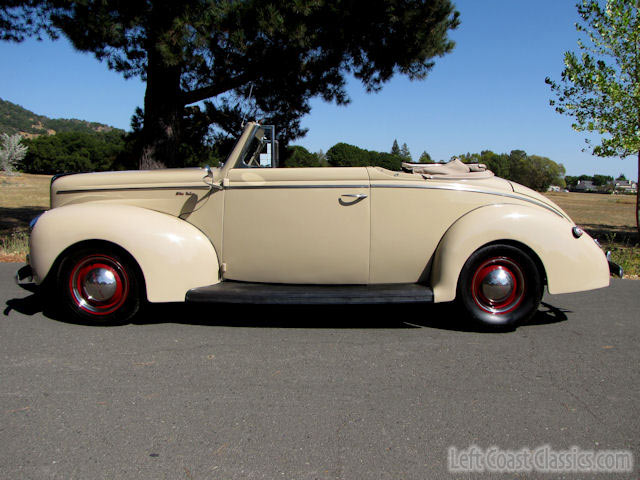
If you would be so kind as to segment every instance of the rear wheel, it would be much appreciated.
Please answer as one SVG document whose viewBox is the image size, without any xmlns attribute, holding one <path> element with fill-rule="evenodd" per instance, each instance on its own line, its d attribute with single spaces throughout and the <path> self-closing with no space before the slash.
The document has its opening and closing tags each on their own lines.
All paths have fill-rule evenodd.
<svg viewBox="0 0 640 480">
<path fill-rule="evenodd" d="M 133 317 L 140 307 L 140 281 L 136 268 L 128 257 L 114 249 L 103 247 L 85 248 L 73 252 L 62 261 L 58 276 L 58 291 L 64 308 L 76 318 L 86 322 L 99 323 L 122 323 Z"/>
<path fill-rule="evenodd" d="M 459 277 L 457 291 L 457 300 L 472 319 L 486 326 L 497 327 L 509 327 L 525 321 L 532 317 L 538 309 L 543 291 L 542 277 L 536 264 L 530 256 L 519 248 L 510 245 L 497 244 L 479 248 L 466 262 Z"/>
</svg>

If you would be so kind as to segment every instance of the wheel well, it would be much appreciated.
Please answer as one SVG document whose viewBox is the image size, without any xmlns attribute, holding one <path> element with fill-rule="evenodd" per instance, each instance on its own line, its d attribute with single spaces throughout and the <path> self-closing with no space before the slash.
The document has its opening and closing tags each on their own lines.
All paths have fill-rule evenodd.
<svg viewBox="0 0 640 480">
<path fill-rule="evenodd" d="M 508 245 L 519 249 L 531 257 L 535 264 L 541 277 L 544 281 L 545 286 L 547 283 L 547 278 L 545 269 L 543 264 L 536 252 L 529 247 L 525 244 L 517 241 L 511 240 L 496 240 L 479 247 L 476 251 L 487 246 L 496 245 Z"/>
<path fill-rule="evenodd" d="M 43 283 L 50 283 L 55 281 L 60 269 L 62 262 L 73 252 L 83 248 L 108 249 L 117 252 L 125 257 L 135 270 L 140 283 L 140 294 L 146 298 L 146 284 L 143 272 L 135 258 L 125 249 L 119 245 L 105 240 L 84 240 L 68 247 L 62 252 L 57 257 L 49 271 Z"/>
</svg>

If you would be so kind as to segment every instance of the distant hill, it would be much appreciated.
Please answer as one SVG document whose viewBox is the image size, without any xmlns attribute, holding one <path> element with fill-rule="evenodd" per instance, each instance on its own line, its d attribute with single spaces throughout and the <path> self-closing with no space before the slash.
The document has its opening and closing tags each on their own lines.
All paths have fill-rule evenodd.
<svg viewBox="0 0 640 480">
<path fill-rule="evenodd" d="M 52 119 L 45 116 L 36 114 L 18 105 L 0 98 L 0 133 L 5 133 L 12 135 L 19 132 L 24 138 L 33 138 L 42 135 L 50 135 L 63 132 L 85 132 L 90 133 L 97 132 L 124 131 L 107 125 L 98 123 L 75 119 Z"/>
</svg>

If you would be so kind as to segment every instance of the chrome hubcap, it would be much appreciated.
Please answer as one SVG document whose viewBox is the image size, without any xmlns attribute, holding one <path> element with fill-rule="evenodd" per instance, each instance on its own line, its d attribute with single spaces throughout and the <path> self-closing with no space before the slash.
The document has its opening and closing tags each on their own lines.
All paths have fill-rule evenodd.
<svg viewBox="0 0 640 480">
<path fill-rule="evenodd" d="M 525 285 L 524 276 L 519 265 L 511 259 L 504 257 L 494 257 L 485 261 L 477 268 L 472 280 L 472 297 L 477 306 L 486 312 L 493 314 L 503 314 L 513 311 L 521 302 L 524 297 Z"/>
<path fill-rule="evenodd" d="M 483 296 L 491 302 L 499 302 L 505 300 L 513 292 L 515 283 L 510 271 L 501 266 L 499 266 L 492 270 L 482 279 L 481 288 Z"/>
<path fill-rule="evenodd" d="M 117 282 L 116 277 L 112 271 L 106 268 L 96 268 L 89 271 L 85 277 L 83 283 L 83 288 L 88 300 L 92 300 L 98 302 L 103 302 L 112 298 L 116 292 L 117 288 Z"/>
<path fill-rule="evenodd" d="M 114 312 L 120 308 L 126 300 L 129 292 L 129 281 L 125 269 L 116 259 L 106 255 L 91 255 L 77 262 L 73 268 L 69 280 L 69 289 L 72 299 L 78 308 L 95 315 L 106 315 Z"/>
</svg>

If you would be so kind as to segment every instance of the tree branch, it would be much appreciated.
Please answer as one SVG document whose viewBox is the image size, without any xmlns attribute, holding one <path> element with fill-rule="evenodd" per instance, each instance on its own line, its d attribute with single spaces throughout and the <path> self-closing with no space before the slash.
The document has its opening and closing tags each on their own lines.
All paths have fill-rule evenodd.
<svg viewBox="0 0 640 480">
<path fill-rule="evenodd" d="M 182 93 L 181 98 L 183 105 L 187 105 L 216 96 L 243 85 L 247 83 L 250 79 L 250 75 L 246 73 L 225 79 L 208 86 L 195 89 L 191 91 Z"/>
</svg>

